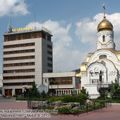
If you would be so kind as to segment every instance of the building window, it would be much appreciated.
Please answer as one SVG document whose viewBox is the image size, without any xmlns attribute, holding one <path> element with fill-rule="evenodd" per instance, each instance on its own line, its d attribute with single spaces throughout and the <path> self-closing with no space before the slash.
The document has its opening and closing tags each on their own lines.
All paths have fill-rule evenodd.
<svg viewBox="0 0 120 120">
<path fill-rule="evenodd" d="M 48 67 L 52 67 L 52 64 L 50 63 L 48 63 Z"/>
<path fill-rule="evenodd" d="M 4 58 L 4 61 L 13 60 L 17 60 L 30 59 L 34 59 L 36 57 L 34 56 L 22 56 L 18 57 L 8 57 Z"/>
<path fill-rule="evenodd" d="M 105 35 L 103 35 L 103 42 L 105 42 Z"/>
<path fill-rule="evenodd" d="M 108 57 L 105 55 L 101 55 L 100 54 L 99 59 L 104 59 Z"/>
<path fill-rule="evenodd" d="M 50 60 L 52 63 L 52 57 L 49 57 L 47 58 L 49 62 Z"/>
<path fill-rule="evenodd" d="M 26 72 L 24 73 L 29 72 L 35 72 L 35 69 L 15 69 L 13 70 L 3 70 L 3 73 L 23 73 Z"/>
<path fill-rule="evenodd" d="M 15 86 L 28 85 L 32 85 L 34 83 L 32 82 L 19 82 L 15 83 L 3 83 L 4 86 Z"/>
<path fill-rule="evenodd" d="M 45 79 L 45 83 L 47 83 L 47 79 Z"/>
<path fill-rule="evenodd" d="M 23 63 L 16 63 L 6 64 L 2 65 L 5 67 L 9 67 L 20 66 L 26 66 L 35 65 L 35 62 L 27 62 Z"/>
<path fill-rule="evenodd" d="M 21 95 L 22 93 L 22 89 L 15 89 L 15 95 Z"/>
<path fill-rule="evenodd" d="M 50 55 L 52 55 L 52 51 L 47 50 L 49 51 L 46 52 Z"/>
<path fill-rule="evenodd" d="M 49 78 L 49 81 L 50 85 L 61 85 L 68 84 L 72 84 L 72 77 L 59 77 L 55 78 Z"/>
<path fill-rule="evenodd" d="M 4 48 L 11 48 L 22 47 L 35 46 L 35 43 L 22 43 L 24 44 L 20 44 L 8 45 L 4 45 Z"/>
<path fill-rule="evenodd" d="M 35 52 L 35 49 L 30 49 L 26 50 L 21 50 L 9 51 L 4 51 L 4 54 L 15 54 L 24 53 L 28 53 Z"/>
<path fill-rule="evenodd" d="M 53 70 L 52 69 L 48 69 L 48 73 L 52 72 Z"/>
<path fill-rule="evenodd" d="M 3 76 L 3 80 L 7 80 L 16 79 L 26 79 L 35 78 L 35 76 L 33 75 L 28 75 L 26 76 Z"/>
<path fill-rule="evenodd" d="M 5 43 L 6 41 L 10 41 L 21 40 L 34 38 L 38 38 L 42 37 L 42 35 L 41 30 L 40 32 L 36 32 L 24 33 L 12 35 L 5 35 L 4 38 Z"/>
<path fill-rule="evenodd" d="M 52 49 L 52 45 L 47 44 L 49 45 L 46 46 L 50 49 Z"/>
<path fill-rule="evenodd" d="M 12 96 L 12 89 L 5 89 L 4 92 L 5 92 L 5 96 Z"/>
<path fill-rule="evenodd" d="M 51 41 L 51 35 L 46 34 L 48 35 L 46 35 L 46 40 Z"/>
</svg>

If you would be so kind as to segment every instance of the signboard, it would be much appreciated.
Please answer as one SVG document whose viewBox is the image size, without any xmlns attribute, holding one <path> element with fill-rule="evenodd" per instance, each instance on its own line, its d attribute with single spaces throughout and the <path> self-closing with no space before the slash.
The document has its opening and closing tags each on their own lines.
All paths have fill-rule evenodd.
<svg viewBox="0 0 120 120">
<path fill-rule="evenodd" d="M 34 29 L 30 27 L 28 28 L 29 27 L 25 27 L 23 28 L 14 28 L 13 27 L 12 32 L 17 32 L 28 31 L 32 31 Z"/>
</svg>

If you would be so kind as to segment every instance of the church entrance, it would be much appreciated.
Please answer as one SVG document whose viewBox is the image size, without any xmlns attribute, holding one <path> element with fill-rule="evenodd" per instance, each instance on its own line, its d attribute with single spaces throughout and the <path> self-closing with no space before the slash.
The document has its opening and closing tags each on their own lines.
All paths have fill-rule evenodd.
<svg viewBox="0 0 120 120">
<path fill-rule="evenodd" d="M 104 66 L 102 65 L 103 66 L 98 66 L 101 64 L 97 65 L 94 64 L 94 67 L 93 65 L 89 71 L 89 80 L 91 84 L 95 84 L 102 83 L 106 81 L 106 70 Z"/>
</svg>

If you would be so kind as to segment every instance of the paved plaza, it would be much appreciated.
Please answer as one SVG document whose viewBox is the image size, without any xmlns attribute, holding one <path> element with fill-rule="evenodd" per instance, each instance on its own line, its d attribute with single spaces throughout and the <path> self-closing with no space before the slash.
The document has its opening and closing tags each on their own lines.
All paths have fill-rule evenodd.
<svg viewBox="0 0 120 120">
<path fill-rule="evenodd" d="M 35 119 L 35 118 L 33 119 L 32 117 L 32 120 L 120 120 L 120 104 L 114 104 L 110 106 L 109 106 L 106 108 L 105 108 L 98 110 L 86 113 L 85 113 L 78 115 L 50 115 L 49 118 L 41 118 L 37 119 L 39 118 Z M 14 109 L 27 109 L 27 103 L 26 101 L 20 102 L 22 101 L 13 101 L 7 102 L 9 101 L 5 102 L 3 101 L 1 102 L 0 103 L 0 110 L 5 109 L 5 110 Z M 16 118 L 4 118 L 0 118 L 0 120 L 16 120 Z M 17 118 L 19 120 L 28 120 L 31 118 L 27 119 L 29 118 Z"/>
</svg>

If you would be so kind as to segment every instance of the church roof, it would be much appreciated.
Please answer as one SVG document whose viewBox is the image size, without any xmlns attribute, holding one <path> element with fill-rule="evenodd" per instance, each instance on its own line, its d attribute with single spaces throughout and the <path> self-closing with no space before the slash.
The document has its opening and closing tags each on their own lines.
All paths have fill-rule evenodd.
<svg viewBox="0 0 120 120">
<path fill-rule="evenodd" d="M 80 69 L 81 72 L 86 72 L 87 68 L 87 64 L 89 63 L 89 60 L 91 57 L 96 51 L 94 52 L 92 53 L 88 53 L 88 54 L 86 58 L 85 62 L 82 63 Z M 111 48 L 103 48 L 105 49 L 101 49 L 104 50 L 108 50 L 115 54 L 120 62 L 120 50 L 116 50 Z M 101 50 L 100 48 L 99 50 L 96 50 L 98 51 Z"/>
<path fill-rule="evenodd" d="M 98 24 L 97 30 L 98 32 L 104 30 L 109 30 L 113 31 L 113 26 L 111 22 L 106 19 L 106 17 L 104 17 L 102 21 Z"/>
<path fill-rule="evenodd" d="M 104 50 L 108 50 L 116 54 L 120 54 L 120 50 L 116 50 L 112 48 L 102 48 L 103 51 Z M 99 50 L 96 51 L 102 50 L 101 49 L 100 48 Z"/>
<path fill-rule="evenodd" d="M 115 54 L 120 62 L 120 50 L 116 50 L 111 48 L 103 48 L 105 49 L 101 49 L 104 50 L 108 50 Z M 101 50 L 100 48 L 99 50 L 96 51 L 98 51 Z"/>
</svg>

